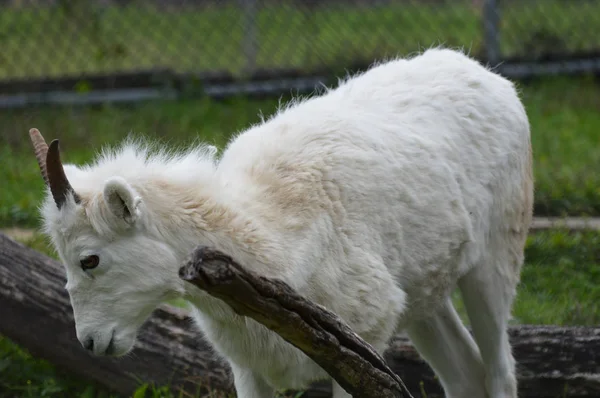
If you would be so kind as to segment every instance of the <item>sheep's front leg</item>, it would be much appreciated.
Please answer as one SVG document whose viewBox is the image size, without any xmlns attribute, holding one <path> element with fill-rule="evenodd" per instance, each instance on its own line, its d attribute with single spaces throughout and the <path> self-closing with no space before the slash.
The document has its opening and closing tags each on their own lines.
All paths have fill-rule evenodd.
<svg viewBox="0 0 600 398">
<path fill-rule="evenodd" d="M 490 398 L 516 398 L 518 393 L 515 363 L 507 330 L 508 323 L 516 290 L 516 277 L 507 277 L 510 273 L 487 268 L 491 264 L 499 268 L 505 264 L 497 265 L 493 262 L 508 258 L 507 255 L 492 256 L 488 264 L 483 264 L 473 269 L 458 282 L 463 296 L 466 309 L 471 322 L 474 336 L 479 346 L 486 369 L 486 381 Z"/>
<path fill-rule="evenodd" d="M 234 380 L 235 389 L 236 389 L 237 398 L 273 398 L 275 393 L 275 389 L 267 384 L 265 380 L 259 375 L 247 368 L 239 367 L 235 364 L 231 364 Z"/>
</svg>

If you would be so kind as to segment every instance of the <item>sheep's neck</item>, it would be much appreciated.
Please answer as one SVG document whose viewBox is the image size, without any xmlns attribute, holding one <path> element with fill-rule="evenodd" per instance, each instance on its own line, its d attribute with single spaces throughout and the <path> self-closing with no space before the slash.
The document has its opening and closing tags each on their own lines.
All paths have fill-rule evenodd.
<svg viewBox="0 0 600 398">
<path fill-rule="evenodd" d="M 237 204 L 225 193 L 221 189 L 218 184 L 198 187 L 185 187 L 172 182 L 163 182 L 143 185 L 145 201 L 158 238 L 168 244 L 174 251 L 177 259 L 180 263 L 176 265 L 177 269 L 195 248 L 200 245 L 212 246 L 233 256 L 243 264 L 259 260 L 267 239 L 262 234 L 262 227 L 259 220 L 250 216 L 247 207 Z"/>
<path fill-rule="evenodd" d="M 278 234 L 266 234 L 268 221 L 258 216 L 253 216 L 253 212 L 267 205 L 264 197 L 251 197 L 246 191 L 243 196 L 238 192 L 228 192 L 226 186 L 215 178 L 206 177 L 201 183 L 191 186 L 171 180 L 145 182 L 139 183 L 139 189 L 148 209 L 148 223 L 157 239 L 164 242 L 173 250 L 176 262 L 173 266 L 173 272 L 177 272 L 193 250 L 200 245 L 211 246 L 230 255 L 244 266 L 259 272 L 271 261 L 281 261 L 281 259 L 269 258 L 269 248 L 278 244 L 273 241 Z M 234 322 L 238 318 L 228 306 L 190 284 L 182 282 L 183 298 L 192 303 L 205 315 L 216 321 Z"/>
</svg>

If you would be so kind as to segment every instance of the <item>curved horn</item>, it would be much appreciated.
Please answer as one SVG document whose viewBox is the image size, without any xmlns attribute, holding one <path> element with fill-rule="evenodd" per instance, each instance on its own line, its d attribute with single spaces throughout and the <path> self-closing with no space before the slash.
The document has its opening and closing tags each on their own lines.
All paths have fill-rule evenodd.
<svg viewBox="0 0 600 398">
<path fill-rule="evenodd" d="M 80 199 L 71 186 L 67 179 L 60 159 L 59 146 L 58 140 L 51 141 L 50 148 L 37 128 L 31 128 L 29 133 L 34 149 L 36 158 L 43 178 L 46 184 L 50 189 L 59 210 L 66 201 L 66 196 L 69 192 L 73 194 L 76 203 L 80 203 Z"/>
<path fill-rule="evenodd" d="M 57 138 L 51 142 L 46 155 L 46 170 L 50 189 L 59 210 L 65 202 L 68 193 L 72 193 L 76 203 L 80 203 L 80 199 L 70 184 L 67 178 L 60 158 L 59 147 L 59 142 Z"/>
<path fill-rule="evenodd" d="M 48 150 L 48 146 L 45 141 L 38 129 L 32 127 L 29 131 L 30 138 L 32 142 L 34 149 L 35 154 L 42 176 L 47 186 L 49 186 L 49 182 L 46 167 L 46 158 Z"/>
</svg>

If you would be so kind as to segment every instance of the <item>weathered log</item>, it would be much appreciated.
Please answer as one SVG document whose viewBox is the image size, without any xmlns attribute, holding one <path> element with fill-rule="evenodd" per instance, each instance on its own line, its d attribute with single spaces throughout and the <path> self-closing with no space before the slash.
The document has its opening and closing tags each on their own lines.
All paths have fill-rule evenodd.
<svg viewBox="0 0 600 398">
<path fill-rule="evenodd" d="M 326 371 L 349 393 L 356 397 L 373 398 L 412 397 L 401 379 L 388 367 L 383 358 L 373 348 L 350 329 L 343 320 L 323 307 L 311 302 L 298 294 L 282 281 L 270 279 L 257 275 L 244 268 L 227 255 L 207 247 L 199 247 L 192 253 L 189 261 L 180 270 L 180 277 L 226 303 L 239 315 L 250 317 L 276 332 L 288 342 L 301 350 Z"/>
<path fill-rule="evenodd" d="M 193 393 L 199 384 L 217 389 L 232 390 L 232 382 L 229 367 L 214 357 L 200 334 L 196 332 L 184 311 L 162 308 L 156 311 L 142 329 L 132 357 L 119 359 L 97 358 L 87 353 L 76 339 L 71 307 L 64 286 L 64 272 L 57 262 L 0 234 L 0 333 L 29 350 L 34 356 L 46 359 L 68 372 L 100 384 L 127 397 L 142 382 L 153 382 L 159 385 L 170 383 L 174 388 L 183 388 Z M 548 397 L 587 398 L 600 396 L 600 327 L 570 327 L 516 326 L 509 329 L 519 369 L 519 396 L 523 398 L 543 398 Z M 440 397 L 440 388 L 430 368 L 422 360 L 405 337 L 396 336 L 384 356 L 390 368 L 400 376 L 415 397 L 421 397 L 421 388 L 427 392 L 427 398 Z M 330 386 L 326 383 L 317 383 L 302 398 L 330 398 Z"/>
</svg>

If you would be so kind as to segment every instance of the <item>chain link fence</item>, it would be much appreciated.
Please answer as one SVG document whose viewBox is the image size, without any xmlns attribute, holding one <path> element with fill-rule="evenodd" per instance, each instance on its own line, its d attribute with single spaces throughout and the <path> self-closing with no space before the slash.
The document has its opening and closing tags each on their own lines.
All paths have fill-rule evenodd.
<svg viewBox="0 0 600 398">
<path fill-rule="evenodd" d="M 0 224 L 36 224 L 35 210 L 43 187 L 26 132 L 35 126 L 51 138 L 60 138 L 66 161 L 85 162 L 105 144 L 118 142 L 129 133 L 147 135 L 180 146 L 199 138 L 223 147 L 232 135 L 276 111 L 280 97 L 285 101 L 291 93 L 310 93 L 322 83 L 334 86 L 336 78 L 388 57 L 407 56 L 436 45 L 462 47 L 511 78 L 543 74 L 562 74 L 574 71 L 600 72 L 600 0 L 130 0 L 0 0 L 0 176 L 4 183 L 0 197 Z M 598 144 L 600 92 L 592 80 L 560 78 L 533 80 L 521 87 L 534 134 L 538 189 L 536 211 L 556 215 L 566 210 L 600 215 L 598 174 L 586 170 L 598 170 Z"/>
<path fill-rule="evenodd" d="M 435 45 L 463 47 L 473 55 L 492 64 L 509 61 L 539 63 L 550 60 L 584 62 L 597 59 L 600 54 L 600 0 L 216 0 L 5 0 L 0 2 L 0 80 L 54 78 L 58 77 L 162 70 L 174 73 L 228 73 L 240 79 L 259 72 L 276 74 L 282 70 L 293 70 L 300 74 L 338 72 L 356 65 L 365 66 L 375 60 L 413 53 Z M 596 68 L 592 62 L 587 68 Z"/>
</svg>

